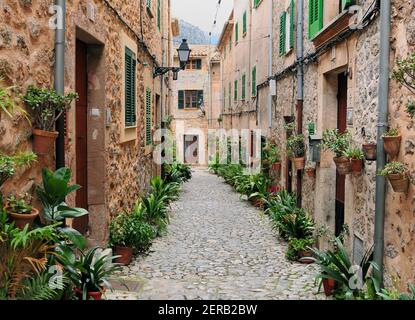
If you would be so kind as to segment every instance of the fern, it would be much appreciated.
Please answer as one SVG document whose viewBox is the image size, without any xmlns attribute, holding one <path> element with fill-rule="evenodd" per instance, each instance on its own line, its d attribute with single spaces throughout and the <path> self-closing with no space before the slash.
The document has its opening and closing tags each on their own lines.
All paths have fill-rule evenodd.
<svg viewBox="0 0 415 320">
<path fill-rule="evenodd" d="M 16 298 L 19 300 L 58 300 L 61 298 L 64 289 L 68 283 L 68 279 L 62 276 L 62 288 L 55 288 L 49 284 L 52 276 L 52 274 L 44 273 L 34 278 L 25 279 L 23 282 L 24 288 L 19 291 Z"/>
</svg>

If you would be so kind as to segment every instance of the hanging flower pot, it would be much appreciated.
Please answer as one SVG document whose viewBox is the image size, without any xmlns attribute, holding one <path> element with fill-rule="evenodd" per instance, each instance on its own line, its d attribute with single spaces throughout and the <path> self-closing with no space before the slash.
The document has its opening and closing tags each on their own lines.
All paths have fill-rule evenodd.
<svg viewBox="0 0 415 320">
<path fill-rule="evenodd" d="M 55 142 L 57 138 L 59 133 L 55 131 L 46 131 L 37 129 L 33 129 L 33 145 L 35 153 L 42 155 L 50 154 L 54 151 Z"/>
<path fill-rule="evenodd" d="M 360 159 L 350 159 L 351 165 L 351 169 L 352 173 L 357 173 L 355 174 L 361 173 L 361 172 L 363 168 L 363 161 Z"/>
<path fill-rule="evenodd" d="M 274 178 L 279 178 L 281 175 L 281 169 L 282 165 L 281 162 L 276 162 L 271 165 L 270 172 L 270 176 Z"/>
<path fill-rule="evenodd" d="M 341 156 L 342 157 L 337 157 L 333 158 L 337 168 L 337 172 L 341 175 L 346 175 L 350 173 L 351 173 L 352 169 L 351 161 L 347 157 Z"/>
<path fill-rule="evenodd" d="M 363 144 L 362 146 L 365 156 L 366 160 L 371 161 L 375 161 L 377 158 L 377 145 L 375 144 Z"/>
<path fill-rule="evenodd" d="M 398 135 L 400 136 L 383 136 L 384 146 L 385 151 L 389 156 L 393 158 L 399 154 L 401 144 L 402 136 Z"/>
<path fill-rule="evenodd" d="M 394 192 L 401 193 L 407 193 L 409 186 L 409 180 L 406 174 L 388 174 L 387 177 L 394 191 Z"/>
<path fill-rule="evenodd" d="M 305 157 L 300 157 L 298 158 L 292 158 L 292 161 L 296 170 L 298 171 L 300 170 L 304 170 L 305 166 Z"/>
<path fill-rule="evenodd" d="M 130 247 L 116 246 L 114 248 L 114 255 L 119 256 L 121 256 L 115 259 L 115 262 L 123 265 L 127 265 L 131 262 L 133 254 L 133 248 Z"/>
<path fill-rule="evenodd" d="M 31 213 L 24 214 L 9 212 L 8 213 L 11 221 L 14 221 L 16 227 L 22 230 L 24 229 L 27 224 L 30 231 L 30 229 L 31 229 L 35 220 L 38 216 L 39 212 L 36 208 L 32 208 L 32 209 Z"/>
<path fill-rule="evenodd" d="M 315 174 L 315 169 L 313 168 L 306 168 L 305 173 L 306 171 L 306 175 L 311 178 L 313 178 Z"/>
</svg>

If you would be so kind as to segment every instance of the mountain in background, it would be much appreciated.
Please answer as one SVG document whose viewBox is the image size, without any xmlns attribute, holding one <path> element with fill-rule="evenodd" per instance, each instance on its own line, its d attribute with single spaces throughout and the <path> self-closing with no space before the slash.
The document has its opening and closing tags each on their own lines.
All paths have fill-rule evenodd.
<svg viewBox="0 0 415 320">
<path fill-rule="evenodd" d="M 189 44 L 217 44 L 219 36 L 215 34 L 212 35 L 211 40 L 208 32 L 204 31 L 198 27 L 191 24 L 181 19 L 179 22 L 180 31 L 180 35 L 174 38 L 174 44 L 180 44 L 183 39 L 187 39 Z"/>
</svg>

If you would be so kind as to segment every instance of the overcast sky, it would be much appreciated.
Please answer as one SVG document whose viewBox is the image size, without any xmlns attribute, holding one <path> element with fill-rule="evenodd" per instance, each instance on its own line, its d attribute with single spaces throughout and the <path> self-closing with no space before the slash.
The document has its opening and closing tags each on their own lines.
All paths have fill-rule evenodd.
<svg viewBox="0 0 415 320">
<path fill-rule="evenodd" d="M 172 10 L 173 16 L 183 20 L 199 27 L 205 31 L 210 32 L 212 28 L 216 11 L 218 0 L 172 0 Z M 221 0 L 217 21 L 217 25 L 213 32 L 215 34 L 219 34 L 222 30 L 224 24 L 231 12 L 233 4 L 233 0 Z"/>
</svg>

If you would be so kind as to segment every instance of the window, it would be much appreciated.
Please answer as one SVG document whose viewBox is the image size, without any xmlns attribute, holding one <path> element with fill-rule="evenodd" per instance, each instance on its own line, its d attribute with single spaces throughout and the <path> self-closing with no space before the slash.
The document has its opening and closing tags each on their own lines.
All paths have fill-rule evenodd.
<svg viewBox="0 0 415 320">
<path fill-rule="evenodd" d="M 262 1 L 263 0 L 254 0 L 254 8 L 257 8 L 260 4 Z"/>
<path fill-rule="evenodd" d="M 232 87 L 231 89 L 232 85 L 230 81 L 229 83 L 228 94 L 228 107 L 231 108 L 232 104 L 232 100 L 231 102 L 232 97 L 231 92 L 232 94 Z"/>
<path fill-rule="evenodd" d="M 285 54 L 286 50 L 286 12 L 282 12 L 280 15 L 280 21 L 279 40 L 279 55 L 281 56 Z"/>
<path fill-rule="evenodd" d="M 244 73 L 242 76 L 242 97 L 241 95 L 242 100 L 245 100 L 246 96 L 246 76 Z"/>
<path fill-rule="evenodd" d="M 201 59 L 191 59 L 187 65 L 186 64 L 186 69 L 189 70 L 201 70 L 202 66 L 202 62 Z"/>
<path fill-rule="evenodd" d="M 236 79 L 234 82 L 234 101 L 236 102 L 238 98 L 238 82 Z"/>
<path fill-rule="evenodd" d="M 179 90 L 178 93 L 178 109 L 187 109 L 198 108 L 203 105 L 204 98 L 204 94 L 203 90 Z"/>
<path fill-rule="evenodd" d="M 256 82 L 256 66 L 254 66 L 252 70 L 252 79 L 251 84 L 252 88 L 251 93 L 252 97 L 256 97 L 257 93 Z"/>
<path fill-rule="evenodd" d="M 161 31 L 161 0 L 157 0 L 157 26 L 159 31 Z"/>
<path fill-rule="evenodd" d="M 125 47 L 125 127 L 132 127 L 136 126 L 136 58 L 134 52 L 127 47 Z"/>
<path fill-rule="evenodd" d="M 291 4 L 289 8 L 284 12 L 280 13 L 280 22 L 279 45 L 279 54 L 280 56 L 284 55 L 294 48 L 294 25 L 295 19 L 294 4 L 294 0 L 291 0 Z"/>
<path fill-rule="evenodd" d="M 152 0 L 147 0 L 146 2 L 147 8 L 150 8 L 151 9 Z"/>
<path fill-rule="evenodd" d="M 317 33 L 323 28 L 323 0 L 309 0 L 309 39 L 314 38 Z"/>
<path fill-rule="evenodd" d="M 246 10 L 243 14 L 243 36 L 245 36 L 247 32 L 247 14 Z"/>
<path fill-rule="evenodd" d="M 146 91 L 146 118 L 145 116 L 146 136 L 145 140 L 146 142 L 146 146 L 151 145 L 152 141 L 151 133 L 152 121 L 151 113 L 152 111 L 152 93 L 151 89 L 147 88 Z"/>
<path fill-rule="evenodd" d="M 349 8 L 350 6 L 355 4 L 355 0 L 340 0 L 340 2 L 341 10 L 339 11 L 343 11 Z"/>
<path fill-rule="evenodd" d="M 235 25 L 235 44 L 236 46 L 238 42 L 239 32 L 239 26 L 237 22 Z"/>
</svg>

